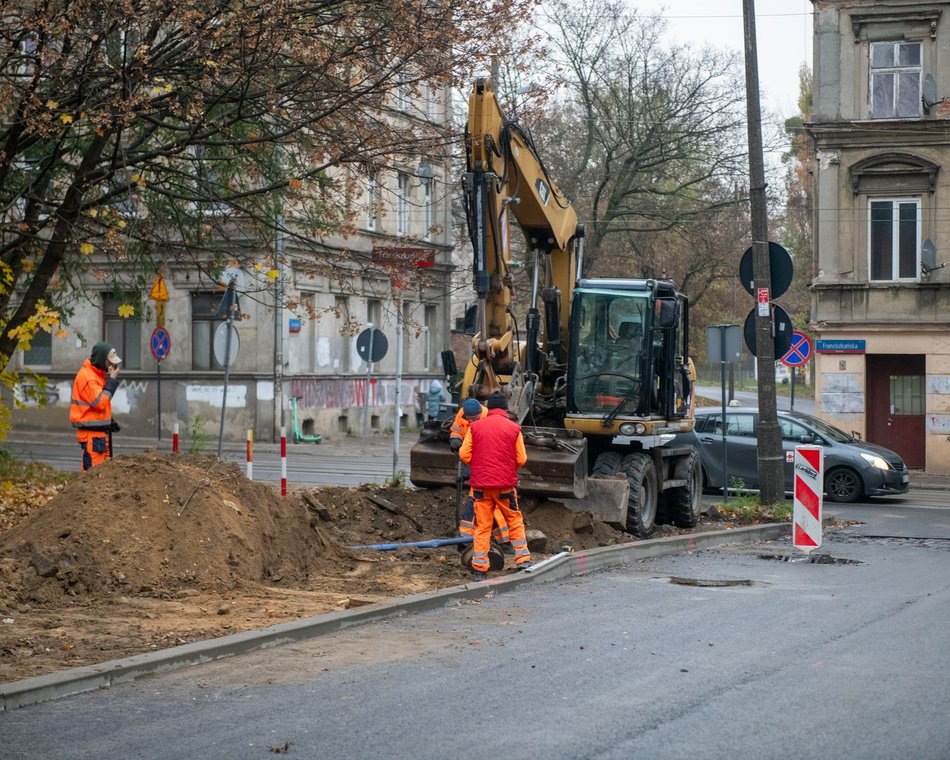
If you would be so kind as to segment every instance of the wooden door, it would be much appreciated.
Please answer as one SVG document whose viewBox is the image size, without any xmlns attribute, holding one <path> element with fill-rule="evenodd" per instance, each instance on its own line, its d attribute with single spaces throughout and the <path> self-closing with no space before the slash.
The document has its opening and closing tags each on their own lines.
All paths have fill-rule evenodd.
<svg viewBox="0 0 950 760">
<path fill-rule="evenodd" d="M 867 355 L 867 441 L 890 448 L 900 454 L 909 468 L 925 468 L 925 402 L 926 398 L 925 359 L 924 355 Z"/>
</svg>

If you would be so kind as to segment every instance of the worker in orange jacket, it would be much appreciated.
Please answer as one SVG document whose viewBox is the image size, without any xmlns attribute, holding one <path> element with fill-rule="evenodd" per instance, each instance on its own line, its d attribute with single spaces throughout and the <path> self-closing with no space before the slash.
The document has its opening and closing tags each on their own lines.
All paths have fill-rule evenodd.
<svg viewBox="0 0 950 760">
<path fill-rule="evenodd" d="M 517 469 L 527 463 L 527 455 L 520 425 L 507 417 L 507 399 L 501 391 L 496 391 L 487 399 L 488 412 L 486 416 L 471 423 L 459 452 L 460 459 L 470 466 L 470 492 L 474 500 L 475 521 L 474 550 L 471 566 L 476 580 L 484 580 L 490 567 L 488 553 L 490 548 L 492 517 L 496 508 L 502 512 L 509 529 L 516 567 L 525 569 L 531 566 L 531 556 L 528 550 L 523 518 L 519 507 L 516 488 L 518 477 Z"/>
<path fill-rule="evenodd" d="M 474 398 L 468 398 L 463 403 L 455 417 L 450 430 L 450 447 L 454 453 L 458 453 L 471 423 L 476 420 L 484 418 L 488 414 L 488 410 Z M 460 534 L 474 536 L 475 523 L 474 500 L 469 495 L 460 509 L 458 530 Z M 510 543 L 510 538 L 508 526 L 500 510 L 494 510 L 494 527 L 491 538 L 502 545 Z"/>
<path fill-rule="evenodd" d="M 70 422 L 77 430 L 77 439 L 82 451 L 82 470 L 86 471 L 102 463 L 111 456 L 111 433 L 118 431 L 119 427 L 112 418 L 111 399 L 118 385 L 119 365 L 122 361 L 111 344 L 99 341 L 93 348 L 90 357 L 85 360 L 73 382 L 70 407 Z"/>
</svg>

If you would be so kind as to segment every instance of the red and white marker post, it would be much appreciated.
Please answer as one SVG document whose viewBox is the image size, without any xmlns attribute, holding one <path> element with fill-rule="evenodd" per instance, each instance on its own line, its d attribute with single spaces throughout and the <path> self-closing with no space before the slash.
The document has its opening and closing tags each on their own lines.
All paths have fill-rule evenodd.
<svg viewBox="0 0 950 760">
<path fill-rule="evenodd" d="M 246 476 L 248 480 L 253 480 L 253 429 L 248 429 L 247 433 L 246 452 Z"/>
<path fill-rule="evenodd" d="M 807 554 L 822 544 L 823 464 L 823 450 L 821 446 L 804 446 L 796 446 L 794 460 L 793 536 L 793 545 Z"/>
<path fill-rule="evenodd" d="M 281 496 L 287 496 L 287 464 L 286 441 L 286 428 L 282 426 L 280 429 L 280 446 L 281 468 Z"/>
<path fill-rule="evenodd" d="M 172 449 L 172 453 L 175 454 L 179 453 L 179 424 L 176 422 L 173 427 Z"/>
</svg>

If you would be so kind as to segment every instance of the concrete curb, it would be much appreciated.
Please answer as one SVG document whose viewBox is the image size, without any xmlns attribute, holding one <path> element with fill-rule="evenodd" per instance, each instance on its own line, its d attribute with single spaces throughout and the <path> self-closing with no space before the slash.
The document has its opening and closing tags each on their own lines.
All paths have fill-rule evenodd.
<svg viewBox="0 0 950 760">
<path fill-rule="evenodd" d="M 542 580 L 556 580 L 638 560 L 732 544 L 745 544 L 791 536 L 790 523 L 773 523 L 729 530 L 705 532 L 603 547 L 580 552 L 563 552 L 541 562 L 530 570 L 477 583 L 470 583 L 365 606 L 354 610 L 332 613 L 155 652 L 72 669 L 0 685 L 0 712 L 133 681 L 142 677 L 315 637 L 371 622 L 446 606 L 450 603 L 470 599 L 479 599 L 494 593 L 510 591 L 524 584 Z"/>
</svg>

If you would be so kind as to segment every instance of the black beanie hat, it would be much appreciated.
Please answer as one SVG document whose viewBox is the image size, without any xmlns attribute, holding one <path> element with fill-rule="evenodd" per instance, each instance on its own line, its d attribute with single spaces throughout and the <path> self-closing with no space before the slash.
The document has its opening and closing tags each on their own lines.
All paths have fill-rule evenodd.
<svg viewBox="0 0 950 760">
<path fill-rule="evenodd" d="M 93 346 L 90 357 L 90 361 L 92 365 L 101 370 L 108 370 L 108 356 L 113 347 L 109 342 L 99 342 Z"/>
<path fill-rule="evenodd" d="M 508 405 L 506 396 L 500 391 L 496 391 L 491 394 L 487 400 L 486 405 L 489 410 L 494 409 L 503 409 L 507 410 Z"/>
</svg>

